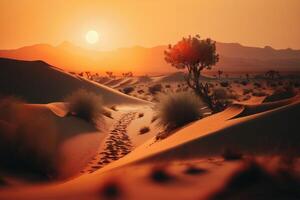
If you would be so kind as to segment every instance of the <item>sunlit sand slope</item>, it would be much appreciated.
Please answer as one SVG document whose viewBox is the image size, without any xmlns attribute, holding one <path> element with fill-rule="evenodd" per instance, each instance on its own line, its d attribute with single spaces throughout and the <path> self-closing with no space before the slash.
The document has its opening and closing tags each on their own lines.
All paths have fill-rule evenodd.
<svg viewBox="0 0 300 200">
<path fill-rule="evenodd" d="M 257 155 L 261 155 L 283 153 L 290 149 L 294 152 L 299 152 L 300 144 L 299 146 L 300 136 L 297 131 L 299 127 L 300 107 L 299 97 L 281 102 L 274 103 L 271 107 L 268 104 L 256 106 L 270 108 L 270 110 L 264 109 L 264 112 L 253 112 L 244 115 L 244 117 L 235 118 L 237 115 L 242 114 L 248 106 L 242 105 L 235 105 L 222 112 L 198 121 L 183 128 L 164 140 L 155 143 L 151 140 L 139 147 L 129 154 L 121 159 L 112 163 L 92 174 L 79 177 L 66 183 L 20 188 L 18 193 L 9 189 L 1 191 L 0 198 L 24 199 L 25 196 L 31 199 L 42 199 L 46 197 L 50 198 L 58 199 L 67 197 L 77 199 L 91 199 L 99 197 L 103 181 L 120 179 L 112 179 L 110 175 L 124 177 L 127 168 L 133 166 L 131 170 L 135 169 L 134 166 L 141 166 L 136 169 L 134 175 L 128 172 L 128 176 L 125 177 L 126 181 L 131 180 L 144 186 L 150 184 L 146 179 L 140 182 L 136 182 L 134 176 L 145 173 L 142 177 L 146 178 L 150 170 L 148 167 L 154 163 L 160 164 L 178 162 L 180 166 L 185 166 L 179 163 L 185 160 L 186 164 L 195 164 L 200 162 L 194 160 L 207 158 L 213 156 L 219 157 L 225 148 L 231 148 L 246 154 L 249 153 Z M 203 179 L 205 182 L 209 180 L 224 180 L 230 171 L 235 168 L 234 165 L 222 165 L 218 164 L 213 166 L 223 166 L 213 174 L 214 167 L 205 166 L 213 173 Z M 141 187 L 138 191 L 152 191 L 151 193 L 163 195 L 166 188 L 152 187 Z M 134 191 L 136 199 L 141 198 L 146 193 Z M 188 196 L 185 189 L 185 193 L 179 193 L 178 197 L 183 194 Z M 212 181 L 212 185 L 217 186 L 216 182 Z M 193 183 L 187 188 L 192 188 Z M 193 195 L 186 199 L 192 199 Z M 130 188 L 124 186 L 123 189 Z"/>
</svg>

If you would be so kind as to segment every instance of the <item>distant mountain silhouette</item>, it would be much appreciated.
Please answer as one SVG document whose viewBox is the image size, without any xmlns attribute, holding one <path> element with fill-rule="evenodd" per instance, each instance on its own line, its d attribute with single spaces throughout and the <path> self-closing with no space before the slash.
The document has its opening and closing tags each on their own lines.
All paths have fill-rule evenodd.
<svg viewBox="0 0 300 200">
<path fill-rule="evenodd" d="M 127 48 L 122 48 L 111 51 L 98 51 L 86 49 L 76 46 L 69 42 L 64 42 L 57 46 L 53 46 L 45 44 L 39 44 L 11 50 L 0 50 L 0 57 L 10 58 L 24 60 L 42 60 L 50 64 L 69 71 L 98 71 L 96 72 L 112 71 L 119 72 L 132 71 L 139 74 L 152 73 L 160 73 L 175 72 L 176 70 L 164 61 L 164 50 L 168 47 L 164 46 L 158 46 L 150 48 L 146 48 L 138 46 Z M 225 43 L 217 42 L 217 51 L 220 55 L 220 61 L 214 69 L 216 70 L 220 69 L 224 71 L 243 71 L 247 72 L 256 71 L 265 71 L 271 69 L 282 71 L 300 71 L 300 50 L 284 49 L 277 50 L 267 46 L 263 48 L 243 46 L 237 43 Z"/>
</svg>

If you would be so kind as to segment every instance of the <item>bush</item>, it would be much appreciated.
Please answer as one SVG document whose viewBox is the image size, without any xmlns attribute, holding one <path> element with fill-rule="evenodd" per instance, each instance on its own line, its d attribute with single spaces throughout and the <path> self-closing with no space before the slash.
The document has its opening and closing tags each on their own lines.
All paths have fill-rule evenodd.
<svg viewBox="0 0 300 200">
<path fill-rule="evenodd" d="M 101 97 L 91 92 L 82 89 L 79 90 L 73 93 L 64 100 L 69 103 L 69 111 L 71 114 L 89 122 L 96 123 L 96 119 L 97 121 L 101 116 L 103 109 L 103 102 Z"/>
<path fill-rule="evenodd" d="M 145 126 L 146 127 L 142 127 L 139 132 L 141 133 L 139 134 L 144 134 L 150 131 L 150 128 Z"/>
<path fill-rule="evenodd" d="M 144 92 L 145 91 L 141 89 L 137 91 L 139 95 L 140 94 L 143 94 Z"/>
<path fill-rule="evenodd" d="M 220 100 L 221 99 L 227 99 L 228 97 L 228 91 L 227 93 L 226 89 L 222 88 L 216 88 L 213 90 L 213 94 L 215 98 Z"/>
<path fill-rule="evenodd" d="M 134 87 L 128 86 L 130 87 L 127 87 L 123 88 L 123 92 L 126 94 L 128 94 L 134 91 Z"/>
<path fill-rule="evenodd" d="M 144 116 L 144 113 L 139 113 L 138 117 L 141 118 Z"/>
<path fill-rule="evenodd" d="M 183 92 L 185 93 L 179 93 L 168 95 L 162 96 L 157 106 L 157 113 L 159 124 L 164 126 L 167 130 L 171 130 L 180 127 L 203 117 L 202 113 L 200 109 L 204 105 L 198 97 L 190 93 Z"/>
<path fill-rule="evenodd" d="M 246 95 L 252 93 L 252 91 L 254 90 L 250 89 L 245 88 L 244 90 L 243 88 L 243 95 Z"/>
<path fill-rule="evenodd" d="M 161 92 L 162 88 L 162 85 L 160 84 L 156 84 L 151 86 L 150 85 L 149 89 L 148 89 L 151 94 L 156 94 L 157 92 Z"/>
<path fill-rule="evenodd" d="M 223 87 L 228 87 L 229 85 L 230 84 L 226 81 L 222 81 L 224 82 L 220 82 L 220 85 Z"/>
</svg>

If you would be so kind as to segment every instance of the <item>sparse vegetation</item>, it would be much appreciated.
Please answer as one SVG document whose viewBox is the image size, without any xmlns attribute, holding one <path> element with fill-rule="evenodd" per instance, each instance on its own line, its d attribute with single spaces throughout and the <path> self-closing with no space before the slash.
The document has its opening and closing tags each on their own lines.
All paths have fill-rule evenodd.
<svg viewBox="0 0 300 200">
<path fill-rule="evenodd" d="M 139 132 L 140 134 L 144 134 L 150 131 L 150 128 L 146 126 L 144 127 L 142 127 Z"/>
<path fill-rule="evenodd" d="M 246 88 L 244 89 L 243 90 L 243 95 L 246 95 L 252 93 L 253 90 L 251 89 Z"/>
<path fill-rule="evenodd" d="M 211 110 L 217 112 L 221 110 L 218 105 L 214 102 L 213 98 L 210 94 L 209 88 L 207 83 L 201 83 L 201 71 L 204 69 L 210 69 L 219 61 L 219 56 L 216 52 L 216 43 L 210 39 L 205 39 L 201 40 L 199 35 L 193 36 L 195 37 L 189 36 L 188 38 L 184 38 L 175 45 L 169 45 L 169 48 L 165 52 L 165 61 L 178 69 L 187 69 L 188 72 L 185 78 L 188 86 L 193 89 L 196 94 L 208 105 Z"/>
<path fill-rule="evenodd" d="M 123 92 L 126 94 L 129 94 L 134 91 L 134 87 L 130 86 L 123 88 Z"/>
<path fill-rule="evenodd" d="M 160 84 L 156 84 L 151 86 L 150 85 L 149 89 L 148 89 L 151 94 L 155 94 L 159 92 L 161 92 L 162 88 L 162 85 Z"/>
<path fill-rule="evenodd" d="M 221 81 L 223 82 L 220 82 L 220 85 L 223 87 L 228 87 L 229 86 L 229 82 L 225 81 Z"/>
<path fill-rule="evenodd" d="M 145 91 L 141 89 L 136 92 L 139 94 L 143 94 L 144 92 Z"/>
<path fill-rule="evenodd" d="M 204 103 L 201 103 L 201 102 L 198 97 L 192 94 L 184 92 L 185 93 L 178 93 L 169 95 L 161 96 L 160 101 L 157 105 L 157 117 L 158 115 L 159 124 L 163 125 L 166 129 L 167 130 L 171 130 L 180 127 L 203 117 L 201 110 L 200 110 Z"/>
<path fill-rule="evenodd" d="M 96 123 L 96 121 L 100 118 L 103 111 L 103 102 L 101 97 L 93 93 L 83 89 L 79 89 L 81 90 L 76 91 L 66 98 L 65 101 L 69 103 L 69 112 L 73 115 L 85 120 L 89 122 Z"/>
</svg>

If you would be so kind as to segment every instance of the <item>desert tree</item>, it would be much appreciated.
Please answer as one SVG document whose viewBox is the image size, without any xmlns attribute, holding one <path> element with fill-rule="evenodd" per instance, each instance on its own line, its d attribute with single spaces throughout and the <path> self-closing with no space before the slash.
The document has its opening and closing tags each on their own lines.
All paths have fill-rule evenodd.
<svg viewBox="0 0 300 200">
<path fill-rule="evenodd" d="M 201 81 L 201 74 L 202 70 L 206 69 L 210 69 L 219 61 L 219 56 L 216 52 L 216 42 L 210 39 L 200 39 L 199 35 L 194 36 L 190 36 L 181 40 L 174 45 L 169 45 L 168 49 L 165 52 L 165 61 L 178 69 L 186 69 L 187 73 L 185 77 L 187 84 L 196 94 L 202 98 L 205 103 L 209 106 L 211 110 L 215 112 L 221 109 L 215 101 L 213 97 L 210 93 L 208 84 Z"/>
<path fill-rule="evenodd" d="M 115 79 L 116 76 L 112 73 L 114 72 L 108 71 L 106 73 L 109 78 Z"/>
<path fill-rule="evenodd" d="M 132 77 L 133 75 L 133 73 L 131 72 L 125 72 L 127 73 L 122 73 L 122 75 L 124 78 L 128 77 Z"/>
<path fill-rule="evenodd" d="M 85 73 L 87 78 L 90 79 L 91 79 L 91 72 L 87 71 Z"/>
<path fill-rule="evenodd" d="M 245 75 L 247 81 L 249 81 L 250 76 L 247 72 Z"/>
</svg>

